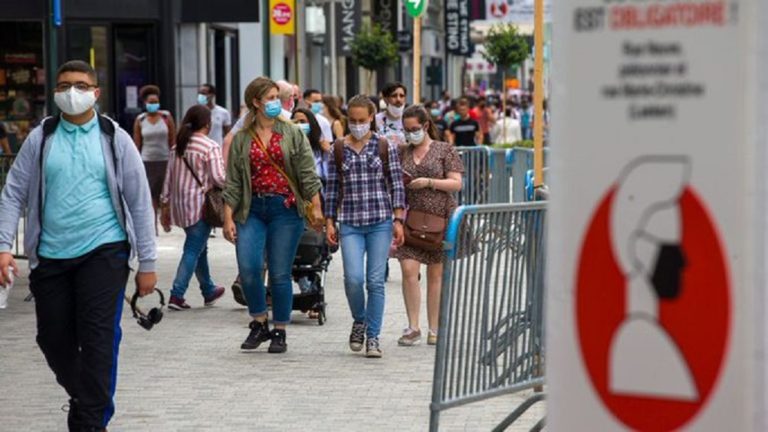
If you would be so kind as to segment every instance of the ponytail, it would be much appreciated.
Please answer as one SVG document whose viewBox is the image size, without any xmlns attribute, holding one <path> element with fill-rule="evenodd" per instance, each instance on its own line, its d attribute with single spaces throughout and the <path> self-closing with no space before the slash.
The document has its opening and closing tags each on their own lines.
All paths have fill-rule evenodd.
<svg viewBox="0 0 768 432">
<path fill-rule="evenodd" d="M 211 121 L 211 111 L 207 106 L 198 104 L 190 108 L 186 113 L 176 137 L 176 153 L 179 157 L 183 156 L 190 140 L 193 134 L 209 126 Z"/>
</svg>

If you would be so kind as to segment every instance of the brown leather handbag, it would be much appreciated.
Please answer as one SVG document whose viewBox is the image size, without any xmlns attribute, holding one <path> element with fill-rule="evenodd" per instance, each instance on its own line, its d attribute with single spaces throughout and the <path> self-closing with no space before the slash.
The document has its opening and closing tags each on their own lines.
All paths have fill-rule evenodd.
<svg viewBox="0 0 768 432">
<path fill-rule="evenodd" d="M 216 186 L 214 186 L 204 192 L 203 219 L 206 223 L 212 227 L 223 227 L 224 217 L 224 205 L 223 190 Z M 182 157 L 183 161 L 201 188 L 205 187 L 191 165 L 185 157 Z"/>
<path fill-rule="evenodd" d="M 443 241 L 445 236 L 447 224 L 447 219 L 436 215 L 417 210 L 408 210 L 404 226 L 405 244 L 412 247 L 429 251 L 437 251 L 443 249 Z"/>
</svg>

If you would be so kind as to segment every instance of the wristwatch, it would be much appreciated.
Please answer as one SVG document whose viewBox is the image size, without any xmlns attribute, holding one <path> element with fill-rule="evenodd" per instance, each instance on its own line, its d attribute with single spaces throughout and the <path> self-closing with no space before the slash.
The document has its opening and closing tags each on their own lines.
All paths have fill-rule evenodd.
<svg viewBox="0 0 768 432">
<path fill-rule="evenodd" d="M 393 222 L 398 222 L 402 224 L 400 225 L 404 225 L 404 219 L 400 217 L 395 217 L 393 220 Z"/>
</svg>

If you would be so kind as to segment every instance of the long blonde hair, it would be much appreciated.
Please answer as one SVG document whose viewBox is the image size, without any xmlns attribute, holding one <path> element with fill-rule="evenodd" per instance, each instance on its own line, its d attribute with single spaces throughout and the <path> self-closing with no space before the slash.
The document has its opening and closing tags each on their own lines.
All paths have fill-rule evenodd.
<svg viewBox="0 0 768 432">
<path fill-rule="evenodd" d="M 248 113 L 246 117 L 245 124 L 248 129 L 257 127 L 258 119 L 257 115 L 258 108 L 253 104 L 253 100 L 256 99 L 260 100 L 273 88 L 280 91 L 280 89 L 276 82 L 267 77 L 262 76 L 251 81 L 246 88 L 244 94 L 245 104 L 248 109 Z M 279 116 L 274 120 L 279 121 L 285 121 Z"/>
</svg>

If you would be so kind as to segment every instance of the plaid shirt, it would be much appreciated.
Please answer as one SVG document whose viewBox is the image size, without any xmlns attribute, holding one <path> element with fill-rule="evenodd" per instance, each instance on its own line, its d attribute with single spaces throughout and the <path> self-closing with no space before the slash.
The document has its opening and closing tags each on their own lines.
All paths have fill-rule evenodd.
<svg viewBox="0 0 768 432">
<path fill-rule="evenodd" d="M 354 226 L 363 226 L 378 223 L 392 218 L 394 209 L 405 209 L 405 192 L 402 177 L 402 169 L 396 145 L 389 142 L 389 168 L 388 179 L 391 186 L 391 194 L 386 181 L 382 162 L 379 156 L 379 136 L 374 133 L 359 155 L 348 146 L 344 145 L 343 160 L 341 169 L 343 186 L 344 184 L 343 201 L 340 206 L 338 202 L 339 188 L 339 178 L 335 159 L 332 155 L 329 159 L 327 184 L 325 191 L 325 215 L 342 223 Z"/>
</svg>

